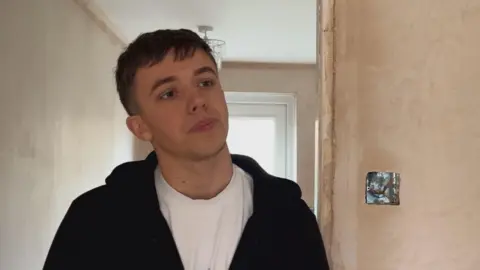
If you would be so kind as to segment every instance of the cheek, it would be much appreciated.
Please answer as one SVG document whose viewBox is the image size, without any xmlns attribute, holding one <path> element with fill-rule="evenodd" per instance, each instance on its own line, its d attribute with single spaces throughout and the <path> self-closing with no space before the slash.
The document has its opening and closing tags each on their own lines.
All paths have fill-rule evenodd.
<svg viewBox="0 0 480 270">
<path fill-rule="evenodd" d="M 179 113 L 177 113 L 170 111 L 164 112 L 159 112 L 152 116 L 149 122 L 152 128 L 151 128 L 154 138 L 161 140 L 168 141 L 174 141 L 178 140 L 182 138 L 184 121 Z"/>
<path fill-rule="evenodd" d="M 224 114 L 227 114 L 227 106 L 224 93 L 223 90 L 220 90 L 216 96 L 215 94 L 214 100 L 215 106 L 220 113 L 224 116 Z"/>
<path fill-rule="evenodd" d="M 161 132 L 170 137 L 177 138 L 183 133 L 183 120 L 178 117 L 177 117 L 171 116 L 173 117 L 169 117 L 163 121 L 159 122 L 159 126 L 158 128 L 162 130 L 163 131 Z"/>
</svg>

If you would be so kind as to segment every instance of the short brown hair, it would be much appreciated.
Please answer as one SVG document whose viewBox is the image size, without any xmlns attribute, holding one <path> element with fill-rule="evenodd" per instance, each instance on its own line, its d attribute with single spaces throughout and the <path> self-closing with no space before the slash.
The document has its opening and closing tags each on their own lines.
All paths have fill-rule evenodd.
<svg viewBox="0 0 480 270">
<path fill-rule="evenodd" d="M 152 66 L 161 62 L 168 53 L 173 50 L 175 54 L 175 60 L 183 60 L 187 58 L 192 57 L 197 49 L 205 51 L 215 64 L 215 59 L 209 46 L 199 35 L 192 31 L 187 29 L 181 29 L 175 30 L 167 29 L 163 29 L 152 32 L 145 33 L 140 35 L 131 43 L 125 49 L 118 58 L 117 65 L 115 72 L 116 87 L 121 102 L 127 113 L 131 115 L 137 114 L 139 109 L 133 94 L 133 88 L 135 76 L 138 69 L 143 67 Z"/>
</svg>

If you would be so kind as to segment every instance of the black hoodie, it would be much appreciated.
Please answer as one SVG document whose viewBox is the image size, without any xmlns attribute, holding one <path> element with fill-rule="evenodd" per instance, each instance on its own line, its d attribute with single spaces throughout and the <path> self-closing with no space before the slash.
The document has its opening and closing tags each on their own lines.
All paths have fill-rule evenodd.
<svg viewBox="0 0 480 270">
<path fill-rule="evenodd" d="M 145 160 L 125 163 L 116 167 L 103 185 L 85 193 L 73 201 L 62 222 L 55 236 L 44 266 L 43 270 L 105 270 L 109 269 L 154 270 L 179 270 L 184 269 L 172 235 L 165 219 L 161 213 L 154 183 L 154 171 L 157 165 L 156 154 L 152 152 Z M 329 268 L 322 239 L 315 216 L 301 198 L 301 191 L 297 184 L 289 180 L 278 178 L 268 174 L 252 159 L 246 156 L 232 155 L 232 161 L 253 178 L 253 213 L 246 225 L 230 266 L 230 270 L 328 270 Z"/>
</svg>

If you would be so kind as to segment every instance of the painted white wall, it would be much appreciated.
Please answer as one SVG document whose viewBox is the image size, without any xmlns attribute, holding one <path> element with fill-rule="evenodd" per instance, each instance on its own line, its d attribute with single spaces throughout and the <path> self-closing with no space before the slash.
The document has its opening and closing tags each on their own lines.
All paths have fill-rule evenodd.
<svg viewBox="0 0 480 270">
<path fill-rule="evenodd" d="M 60 221 L 71 201 L 82 192 L 103 183 L 105 177 L 116 164 L 132 158 L 132 139 L 124 124 L 125 115 L 117 98 L 113 82 L 113 68 L 121 46 L 112 42 L 73 1 L 3 0 L 0 9 L 0 50 L 2 54 L 0 67 L 0 269 L 5 270 L 41 269 L 51 241 Z"/>
</svg>

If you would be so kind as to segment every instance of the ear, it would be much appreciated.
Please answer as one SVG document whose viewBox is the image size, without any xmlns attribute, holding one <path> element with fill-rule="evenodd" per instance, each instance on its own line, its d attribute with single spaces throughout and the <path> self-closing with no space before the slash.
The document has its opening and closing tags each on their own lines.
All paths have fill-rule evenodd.
<svg viewBox="0 0 480 270">
<path fill-rule="evenodd" d="M 127 117 L 126 122 L 128 128 L 139 140 L 151 142 L 153 137 L 152 133 L 149 128 L 148 126 L 139 115 L 133 115 L 135 116 L 131 116 Z"/>
</svg>

